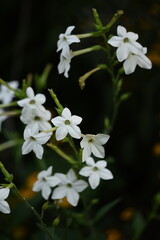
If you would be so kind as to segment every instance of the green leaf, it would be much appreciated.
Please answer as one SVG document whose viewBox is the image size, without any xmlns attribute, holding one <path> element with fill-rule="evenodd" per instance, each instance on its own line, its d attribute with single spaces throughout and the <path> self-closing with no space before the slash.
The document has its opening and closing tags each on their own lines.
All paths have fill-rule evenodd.
<svg viewBox="0 0 160 240">
<path fill-rule="evenodd" d="M 116 205 L 121 201 L 121 198 L 119 198 L 111 202 L 104 206 L 98 211 L 93 220 L 93 223 L 95 223 L 99 221 L 102 217 L 105 217 L 103 216 L 107 213 Z"/>
</svg>

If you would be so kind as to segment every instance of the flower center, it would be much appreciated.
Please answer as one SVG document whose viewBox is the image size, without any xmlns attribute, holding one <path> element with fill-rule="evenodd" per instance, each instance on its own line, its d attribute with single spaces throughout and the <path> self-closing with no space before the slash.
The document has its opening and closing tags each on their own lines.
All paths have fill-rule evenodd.
<svg viewBox="0 0 160 240">
<path fill-rule="evenodd" d="M 35 116 L 34 120 L 37 121 L 41 120 L 42 119 L 38 116 Z"/>
<path fill-rule="evenodd" d="M 129 40 L 128 38 L 124 38 L 124 41 L 125 43 L 130 41 Z"/>
<path fill-rule="evenodd" d="M 31 104 L 35 104 L 35 100 L 32 99 L 32 101 L 31 99 L 29 103 Z"/>
<path fill-rule="evenodd" d="M 70 124 L 70 121 L 69 120 L 65 120 L 65 124 L 68 125 Z"/>
<path fill-rule="evenodd" d="M 92 138 L 88 140 L 89 143 L 93 143 L 94 141 L 94 139 Z"/>
<path fill-rule="evenodd" d="M 30 136 L 30 139 L 34 141 L 37 140 L 32 136 Z"/>
<path fill-rule="evenodd" d="M 99 169 L 97 167 L 93 167 L 93 171 L 97 171 Z"/>
<path fill-rule="evenodd" d="M 68 188 L 72 188 L 72 184 L 70 183 L 68 183 L 67 186 Z"/>
</svg>

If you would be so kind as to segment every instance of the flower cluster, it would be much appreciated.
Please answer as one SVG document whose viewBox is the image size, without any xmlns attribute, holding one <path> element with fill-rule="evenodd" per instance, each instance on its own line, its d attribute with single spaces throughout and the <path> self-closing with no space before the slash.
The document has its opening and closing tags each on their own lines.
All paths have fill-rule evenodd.
<svg viewBox="0 0 160 240">
<path fill-rule="evenodd" d="M 55 117 L 51 121 L 56 127 L 56 131 L 55 136 L 57 141 L 62 140 L 69 135 L 74 138 L 79 139 L 83 137 L 80 143 L 83 153 L 82 154 L 82 162 L 85 162 L 87 164 L 79 171 L 79 175 L 86 177 L 89 177 L 89 183 L 92 189 L 95 189 L 99 184 L 101 179 L 107 180 L 113 178 L 112 174 L 106 167 L 107 164 L 105 160 L 95 162 L 91 155 L 92 154 L 97 157 L 101 158 L 105 158 L 105 151 L 103 145 L 109 140 L 109 135 L 103 134 L 91 135 L 93 134 L 82 134 L 80 129 L 77 125 L 81 124 L 82 118 L 76 115 L 72 115 L 70 110 L 68 108 L 64 108 L 60 116 Z M 33 191 L 41 191 L 43 198 L 47 200 L 50 196 L 52 187 L 56 187 L 53 192 L 51 196 L 52 199 L 63 199 L 65 196 L 67 200 L 72 206 L 77 206 L 79 198 L 79 192 L 82 192 L 89 185 L 83 180 L 78 180 L 77 176 L 72 168 L 69 170 L 67 174 L 55 173 L 52 177 L 52 165 L 46 170 L 41 171 L 38 175 L 38 179 L 35 183 L 33 187 Z"/>
<path fill-rule="evenodd" d="M 27 98 L 20 100 L 17 102 L 19 106 L 23 107 L 21 116 L 20 118 L 22 122 L 27 125 L 26 126 L 24 132 L 24 138 L 25 142 L 23 143 L 22 150 L 22 154 L 27 154 L 33 150 L 36 155 L 37 158 L 41 159 L 43 154 L 43 149 L 42 144 L 44 144 L 50 139 L 51 135 L 51 133 L 46 133 L 42 131 L 44 131 L 50 128 L 51 128 L 51 124 L 47 121 L 49 121 L 51 117 L 51 115 L 50 111 L 46 110 L 44 106 L 42 105 L 45 103 L 46 99 L 44 94 L 39 94 L 35 95 L 33 89 L 29 86 L 26 91 Z"/>
<path fill-rule="evenodd" d="M 33 191 L 38 192 L 38 191 L 42 191 L 42 195 L 46 201 L 49 197 L 51 193 L 51 188 L 57 186 L 54 190 L 51 196 L 51 199 L 61 199 L 65 197 L 66 197 L 68 202 L 73 206 L 77 206 L 79 198 L 79 192 L 82 192 L 88 185 L 85 181 L 81 180 L 78 180 L 73 169 L 70 169 L 66 175 L 61 173 L 57 173 L 52 176 L 51 177 L 52 171 L 52 166 L 51 166 L 45 171 L 46 170 L 41 171 L 38 175 L 38 179 L 35 183 L 33 187 Z"/>
<path fill-rule="evenodd" d="M 70 50 L 70 46 L 73 42 L 74 43 L 80 42 L 79 38 L 75 35 L 71 35 L 71 33 L 75 27 L 73 26 L 69 26 L 66 30 L 64 34 L 60 34 L 59 37 L 59 39 L 57 43 L 57 52 L 61 50 L 60 59 L 60 63 L 58 65 L 58 70 L 59 74 L 63 73 L 64 71 L 64 76 L 68 78 L 68 72 L 70 68 L 70 64 L 71 60 L 73 57 L 72 51 Z"/>
<path fill-rule="evenodd" d="M 124 61 L 123 66 L 124 70 L 126 74 L 130 74 L 134 72 L 137 65 L 141 67 L 141 68 L 150 69 L 151 69 L 152 65 L 151 61 L 147 58 L 145 54 L 147 53 L 147 48 L 144 48 L 141 44 L 137 42 L 138 36 L 139 35 L 133 32 L 127 32 L 125 27 L 119 25 L 117 28 L 117 35 L 119 36 L 114 36 L 109 39 L 108 42 L 108 43 L 114 47 L 117 47 L 116 53 L 118 61 L 120 62 Z"/>
<path fill-rule="evenodd" d="M 14 97 L 14 92 L 8 88 L 4 85 L 1 85 L 0 88 L 0 100 L 2 104 L 7 104 L 11 103 Z M 12 88 L 17 89 L 18 87 L 18 81 L 12 81 L 7 84 Z M 7 116 L 5 115 L 1 115 L 0 118 L 0 130 L 1 132 L 1 128 L 2 122 L 6 120 L 7 118 Z M 5 114 L 5 111 L 2 109 L 0 109 L 0 114 Z"/>
</svg>

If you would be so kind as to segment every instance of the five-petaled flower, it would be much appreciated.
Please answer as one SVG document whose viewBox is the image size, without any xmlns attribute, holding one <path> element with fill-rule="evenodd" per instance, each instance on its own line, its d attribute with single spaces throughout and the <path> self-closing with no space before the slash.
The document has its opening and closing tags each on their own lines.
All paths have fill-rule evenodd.
<svg viewBox="0 0 160 240">
<path fill-rule="evenodd" d="M 67 79 L 68 77 L 68 72 L 70 68 L 70 64 L 71 60 L 73 57 L 72 51 L 70 50 L 65 56 L 61 54 L 60 57 L 60 61 L 58 65 L 58 70 L 59 74 L 65 73 L 64 74 L 64 75 Z"/>
<path fill-rule="evenodd" d="M 32 108 L 36 108 L 38 110 L 43 111 L 43 107 L 42 104 L 44 104 L 46 100 L 46 98 L 44 94 L 40 94 L 40 93 L 35 95 L 33 89 L 30 87 L 28 87 L 26 91 L 27 98 L 20 100 L 17 102 L 19 106 L 34 109 Z"/>
<path fill-rule="evenodd" d="M 3 104 L 7 104 L 11 102 L 14 96 L 14 91 L 11 90 L 4 85 L 1 85 L 0 92 L 0 102 L 1 100 Z M 18 81 L 15 80 L 7 83 L 11 86 L 9 87 L 11 87 L 15 89 L 17 89 L 18 85 Z"/>
<path fill-rule="evenodd" d="M 47 200 L 48 199 L 50 194 L 51 194 L 51 187 L 54 187 L 61 182 L 60 181 L 56 176 L 51 176 L 52 174 L 52 166 L 51 166 L 46 170 L 41 171 L 38 175 L 38 179 L 34 184 L 32 190 L 36 192 L 42 191 L 42 195 L 45 200 Z"/>
<path fill-rule="evenodd" d="M 83 135 L 83 139 L 81 140 L 80 145 L 83 150 L 82 156 L 82 160 L 83 162 L 85 161 L 90 157 L 91 153 L 95 154 L 93 155 L 99 158 L 104 158 L 105 154 L 105 151 L 103 145 L 108 141 L 110 136 L 105 134 L 99 134 L 95 135 L 89 134 L 85 134 L 87 135 Z"/>
<path fill-rule="evenodd" d="M 138 51 L 142 49 L 141 43 L 140 45 L 136 40 L 138 39 L 138 34 L 131 32 L 127 32 L 125 27 L 121 26 L 118 26 L 117 29 L 117 35 L 119 36 L 114 36 L 109 39 L 108 42 L 108 43 L 114 47 L 117 47 L 117 52 L 116 50 L 117 57 L 119 62 L 121 62 L 126 59 L 129 55 L 131 53 L 137 54 L 140 52 Z"/>
<path fill-rule="evenodd" d="M 9 214 L 10 213 L 10 209 L 9 205 L 5 200 L 8 196 L 10 192 L 10 189 L 8 188 L 0 188 L 0 211 L 6 214 Z"/>
<path fill-rule="evenodd" d="M 46 143 L 50 138 L 51 137 L 51 133 L 39 132 L 39 129 L 37 124 L 35 122 L 35 124 L 30 127 L 31 126 L 27 126 L 24 131 L 24 139 L 25 141 L 22 146 L 22 153 L 23 155 L 27 154 L 33 150 L 36 155 L 37 158 L 42 159 L 42 156 L 44 151 L 42 146 L 41 145 Z"/>
<path fill-rule="evenodd" d="M 66 30 L 64 34 L 61 34 L 59 35 L 59 39 L 57 43 L 57 52 L 61 50 L 62 50 L 61 55 L 63 55 L 63 56 L 68 58 L 68 54 L 70 51 L 69 45 L 73 43 L 75 43 L 80 42 L 79 38 L 75 35 L 71 35 L 71 33 L 75 27 L 76 26 L 69 26 Z"/>
<path fill-rule="evenodd" d="M 108 180 L 113 178 L 113 176 L 110 170 L 106 169 L 107 163 L 106 161 L 102 160 L 95 163 L 92 157 L 89 157 L 86 161 L 87 166 L 83 167 L 80 171 L 79 174 L 86 177 L 89 177 L 89 183 L 92 189 L 94 189 L 99 185 L 100 181 L 100 179 Z"/>
<path fill-rule="evenodd" d="M 60 179 L 60 183 L 59 183 L 58 187 L 55 188 L 51 197 L 53 199 L 61 199 L 65 197 L 66 197 L 68 202 L 73 206 L 77 206 L 79 199 L 79 192 L 81 192 L 89 185 L 83 180 L 78 180 L 76 176 L 74 171 L 71 168 L 66 175 L 61 173 L 57 173 L 54 175 Z"/>
<path fill-rule="evenodd" d="M 51 122 L 57 127 L 56 132 L 56 140 L 58 141 L 64 139 L 69 133 L 73 138 L 80 139 L 81 137 L 81 131 L 79 127 L 77 125 L 81 123 L 82 119 L 82 118 L 76 115 L 71 115 L 71 113 L 69 109 L 68 108 L 64 108 L 62 112 L 62 116 L 58 116 L 52 119 Z"/>
<path fill-rule="evenodd" d="M 152 64 L 151 62 L 145 54 L 147 53 L 147 48 L 142 48 L 142 50 L 138 52 L 140 53 L 138 54 L 130 53 L 126 60 L 124 61 L 123 66 L 124 70 L 126 74 L 129 74 L 134 72 L 137 65 L 141 67 L 141 68 L 150 69 L 152 68 Z"/>
</svg>

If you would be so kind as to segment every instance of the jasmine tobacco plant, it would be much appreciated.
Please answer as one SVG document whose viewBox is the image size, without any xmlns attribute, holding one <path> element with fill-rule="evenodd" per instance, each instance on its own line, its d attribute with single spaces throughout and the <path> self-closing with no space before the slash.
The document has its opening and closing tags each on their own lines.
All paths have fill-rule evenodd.
<svg viewBox="0 0 160 240">
<path fill-rule="evenodd" d="M 104 118 L 105 126 L 100 133 L 83 133 L 80 125 L 82 121 L 82 117 L 71 113 L 72 111 L 68 107 L 64 107 L 52 89 L 49 90 L 50 96 L 40 93 L 36 93 L 28 79 L 23 82 L 21 89 L 18 86 L 17 82 L 11 82 L 9 86 L 4 80 L 0 81 L 1 85 L 0 96 L 2 103 L 0 106 L 0 124 L 10 116 L 17 115 L 23 128 L 21 135 L 20 147 L 22 156 L 29 154 L 27 161 L 37 158 L 41 160 L 38 164 L 41 166 L 41 171 L 33 166 L 32 171 L 38 171 L 37 178 L 32 185 L 32 191 L 37 193 L 39 205 L 43 202 L 40 213 L 23 197 L 13 181 L 13 175 L 8 173 L 4 165 L 0 162 L 0 168 L 4 176 L 5 183 L 1 183 L 0 194 L 0 211 L 7 214 L 12 212 L 12 201 L 10 207 L 6 200 L 9 196 L 10 192 L 14 191 L 36 217 L 40 227 L 48 238 L 45 239 L 61 239 L 60 229 L 65 229 L 69 226 L 76 231 L 77 226 L 87 228 L 95 237 L 89 239 L 96 239 L 93 231 L 97 219 L 106 214 L 108 209 L 111 209 L 118 201 L 107 204 L 104 209 L 100 209 L 99 215 L 90 216 L 90 209 L 101 200 L 92 199 L 90 192 L 99 187 L 102 181 L 116 179 L 116 174 L 111 172 L 106 155 L 106 145 L 112 136 L 112 132 L 121 102 L 128 99 L 129 93 L 121 94 L 122 82 L 122 75 L 133 73 L 137 65 L 146 69 L 151 69 L 152 65 L 151 62 L 146 55 L 147 49 L 137 42 L 138 38 L 138 34 L 131 32 L 127 32 L 126 28 L 120 25 L 117 28 L 117 36 L 110 37 L 112 31 L 112 27 L 123 13 L 123 11 L 118 11 L 113 17 L 108 24 L 103 25 L 96 9 L 92 9 L 95 22 L 95 31 L 83 34 L 72 34 L 72 31 L 76 32 L 76 26 L 68 26 L 65 33 L 59 35 L 59 39 L 57 43 L 57 52 L 60 53 L 60 62 L 58 66 L 58 72 L 68 78 L 68 72 L 70 68 L 71 59 L 82 54 L 98 51 L 101 51 L 106 54 L 106 62 L 101 62 L 79 78 L 79 84 L 82 90 L 85 87 L 86 79 L 96 72 L 101 70 L 105 70 L 109 73 L 112 84 L 113 92 L 112 98 L 113 104 L 112 114 Z M 71 50 L 71 43 L 81 44 L 81 39 L 91 37 L 101 39 L 99 46 L 97 44 L 75 51 Z M 65 199 L 70 206 L 70 210 L 62 211 L 57 203 Z M 46 99 L 51 97 L 56 107 L 56 113 L 52 105 L 49 109 L 44 106 Z M 4 108 L 17 106 L 13 114 L 8 114 L 4 110 Z M 45 213 L 50 211 L 50 215 L 45 224 L 43 218 Z M 16 140 L 12 145 L 5 143 L 5 149 L 17 144 Z M 109 46 L 117 48 L 115 54 L 110 53 L 115 50 Z M 48 75 L 48 71 L 44 78 L 46 79 Z M 117 58 L 120 65 L 117 66 Z M 15 96 L 16 101 L 12 102 Z M 2 129 L 6 127 L 3 124 Z M 33 150 L 34 154 L 30 154 Z"/>
</svg>

